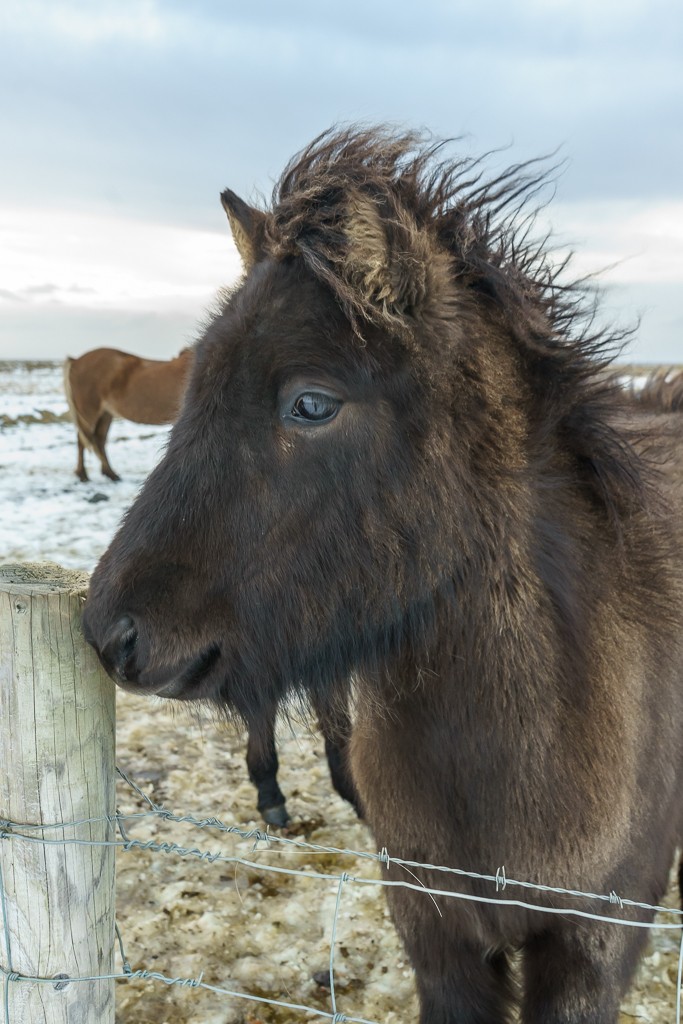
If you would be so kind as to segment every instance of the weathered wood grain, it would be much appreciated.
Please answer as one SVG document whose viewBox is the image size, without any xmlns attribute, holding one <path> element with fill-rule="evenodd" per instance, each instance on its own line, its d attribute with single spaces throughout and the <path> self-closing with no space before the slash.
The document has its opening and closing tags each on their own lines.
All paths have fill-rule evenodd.
<svg viewBox="0 0 683 1024">
<path fill-rule="evenodd" d="M 0 819 L 23 824 L 48 824 L 98 818 L 114 812 L 115 690 L 81 635 L 81 611 L 87 587 L 87 576 L 50 564 L 0 566 Z M 57 978 L 53 984 L 8 980 L 4 974 L 0 1013 L 1 1024 L 114 1024 L 114 981 L 70 983 L 67 978 L 112 973 L 114 941 L 114 848 L 71 844 L 68 840 L 107 841 L 115 837 L 112 823 L 100 821 L 41 830 L 1 825 L 11 835 L 0 840 L 0 861 L 5 921 L 0 911 L 0 967 L 26 977 Z M 24 836 L 51 840 L 49 844 L 28 841 Z"/>
</svg>

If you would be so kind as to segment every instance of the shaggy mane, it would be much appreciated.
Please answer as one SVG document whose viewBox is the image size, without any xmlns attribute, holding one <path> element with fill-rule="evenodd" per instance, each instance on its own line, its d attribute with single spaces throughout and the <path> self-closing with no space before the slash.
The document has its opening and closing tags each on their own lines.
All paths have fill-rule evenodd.
<svg viewBox="0 0 683 1024">
<path fill-rule="evenodd" d="M 396 133 L 387 128 L 350 128 L 326 131 L 290 161 L 275 188 L 266 230 L 268 251 L 276 260 L 299 255 L 316 278 L 330 287 L 359 336 L 366 321 L 397 335 L 412 334 L 418 329 L 409 312 L 396 311 L 360 290 L 344 271 L 350 245 L 344 222 L 351 198 L 360 195 L 375 205 L 390 251 L 402 242 L 400 227 L 408 221 L 419 235 L 427 238 L 435 254 L 447 253 L 454 277 L 503 318 L 526 366 L 529 380 L 550 429 L 557 430 L 574 453 L 581 473 L 615 521 L 628 509 L 642 506 L 647 488 L 643 466 L 623 427 L 617 430 L 611 425 L 624 401 L 623 393 L 605 372 L 633 331 L 597 326 L 597 292 L 590 279 L 565 280 L 571 254 L 556 264 L 552 259 L 547 235 L 539 241 L 532 236 L 540 192 L 549 185 L 555 168 L 546 158 L 515 164 L 494 177 L 486 178 L 482 158 L 444 159 L 445 141 L 435 141 L 423 133 Z"/>
</svg>

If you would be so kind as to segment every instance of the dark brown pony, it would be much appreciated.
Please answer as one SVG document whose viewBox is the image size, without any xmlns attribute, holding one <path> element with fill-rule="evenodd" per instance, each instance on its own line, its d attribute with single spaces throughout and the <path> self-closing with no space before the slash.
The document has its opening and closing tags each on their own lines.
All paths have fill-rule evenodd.
<svg viewBox="0 0 683 1024">
<path fill-rule="evenodd" d="M 338 707 L 351 693 L 356 705 L 349 764 L 376 841 L 394 857 L 508 876 L 656 904 L 664 893 L 682 818 L 683 636 L 681 544 L 655 476 L 633 440 L 627 397 L 605 374 L 617 333 L 598 332 L 582 287 L 564 282 L 543 246 L 530 242 L 528 218 L 520 205 L 539 188 L 538 165 L 519 166 L 487 182 L 478 163 L 447 160 L 441 147 L 379 129 L 325 134 L 289 163 L 267 211 L 251 208 L 227 190 L 222 197 L 245 267 L 245 279 L 219 307 L 198 343 L 186 400 L 168 446 L 92 577 L 85 631 L 117 683 L 137 693 L 214 702 L 255 727 L 286 695 Z M 476 898 L 438 898 L 439 911 L 390 864 L 390 908 L 416 972 L 423 1024 L 486 1024 L 510 1020 L 516 1005 L 525 1024 L 610 1024 L 634 970 L 647 930 L 572 917 L 575 902 L 541 890 L 532 899 L 555 914 L 531 910 L 485 882 L 415 867 L 420 882 Z M 598 903 L 600 915 L 651 921 L 650 911 Z M 511 952 L 521 952 L 520 986 L 512 981 Z"/>
<path fill-rule="evenodd" d="M 88 352 L 76 359 L 68 357 L 64 364 L 64 387 L 72 418 L 77 428 L 78 448 L 77 477 L 84 482 L 88 480 L 84 462 L 84 448 L 92 450 L 99 458 L 103 474 L 116 482 L 119 478 L 109 463 L 105 449 L 106 438 L 114 416 L 145 424 L 166 424 L 175 421 L 179 411 L 193 357 L 192 349 L 187 348 L 170 361 L 151 360 L 110 348 L 100 348 Z"/>
</svg>

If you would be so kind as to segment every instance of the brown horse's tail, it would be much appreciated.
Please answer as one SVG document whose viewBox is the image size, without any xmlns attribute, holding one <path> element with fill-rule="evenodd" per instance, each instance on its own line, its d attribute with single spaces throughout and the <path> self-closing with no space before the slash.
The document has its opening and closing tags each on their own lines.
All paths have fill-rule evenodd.
<svg viewBox="0 0 683 1024">
<path fill-rule="evenodd" d="M 75 425 L 82 443 L 88 450 L 95 451 L 94 444 L 92 435 L 87 425 L 80 415 L 74 401 L 71 384 L 71 368 L 74 358 L 66 356 L 63 366 L 63 379 L 65 395 L 68 404 L 71 417 Z"/>
</svg>

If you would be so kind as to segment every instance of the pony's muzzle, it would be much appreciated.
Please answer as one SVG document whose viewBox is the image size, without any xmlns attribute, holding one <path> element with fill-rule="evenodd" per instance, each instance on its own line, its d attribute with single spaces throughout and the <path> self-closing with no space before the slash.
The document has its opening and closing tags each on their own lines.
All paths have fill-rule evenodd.
<svg viewBox="0 0 683 1024">
<path fill-rule="evenodd" d="M 84 620 L 84 632 L 88 641 L 95 649 L 104 668 L 117 684 L 125 690 L 142 695 L 156 695 L 185 700 L 202 697 L 202 686 L 209 681 L 221 659 L 221 649 L 218 643 L 213 642 L 191 654 L 181 661 L 168 664 L 155 665 L 150 657 L 149 639 L 143 621 L 135 620 L 129 613 L 120 616 L 104 635 L 104 640 L 101 645 L 93 633 L 87 610 Z"/>
</svg>

